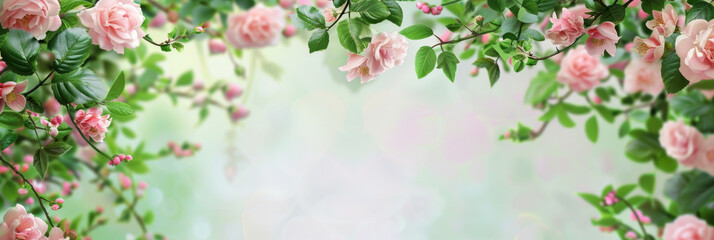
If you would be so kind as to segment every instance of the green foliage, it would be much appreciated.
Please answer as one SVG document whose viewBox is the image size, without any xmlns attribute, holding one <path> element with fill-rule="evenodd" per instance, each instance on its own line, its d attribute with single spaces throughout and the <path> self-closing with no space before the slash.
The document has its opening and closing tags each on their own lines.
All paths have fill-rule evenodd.
<svg viewBox="0 0 714 240">
<path fill-rule="evenodd" d="M 48 172 L 49 158 L 49 157 L 45 149 L 41 148 L 35 152 L 33 159 L 33 165 L 38 174 L 38 176 L 42 179 L 44 179 Z"/>
<path fill-rule="evenodd" d="M 51 84 L 52 92 L 59 103 L 64 105 L 72 103 L 82 104 L 95 102 L 105 98 L 107 93 L 107 89 L 103 81 L 92 71 L 81 67 L 79 70 L 65 74 L 55 74 Z"/>
<path fill-rule="evenodd" d="M 446 77 L 452 82 L 454 82 L 456 74 L 457 65 L 460 61 L 458 59 L 455 54 L 449 51 L 445 51 L 440 54 L 439 55 L 437 61 L 437 68 L 442 69 L 443 72 Z"/>
<path fill-rule="evenodd" d="M 382 1 L 374 0 L 359 0 L 357 1 L 352 1 L 355 3 L 351 6 L 350 11 L 361 13 L 361 17 L 367 22 L 373 24 L 382 22 L 390 16 L 390 11 L 387 6 Z"/>
<path fill-rule="evenodd" d="M 318 28 L 326 28 L 325 23 L 325 18 L 316 7 L 307 5 L 303 5 L 298 7 L 295 14 L 293 14 L 290 16 L 293 23 L 297 28 L 305 30 L 312 30 Z"/>
<path fill-rule="evenodd" d="M 419 79 L 423 78 L 431 72 L 432 72 L 436 65 L 437 57 L 433 49 L 427 46 L 422 46 L 418 51 L 416 55 L 415 62 L 415 70 Z"/>
<path fill-rule="evenodd" d="M 417 40 L 426 38 L 431 36 L 434 34 L 431 28 L 423 24 L 418 24 L 407 27 L 399 32 L 399 33 L 403 35 L 407 38 L 413 40 Z"/>
<path fill-rule="evenodd" d="M 110 101 L 116 99 L 121 95 L 124 90 L 125 84 L 125 77 L 124 72 L 120 72 L 115 79 L 105 99 L 105 101 Z"/>
<path fill-rule="evenodd" d="M 671 54 L 666 55 L 662 61 L 661 74 L 665 87 L 666 93 L 674 93 L 678 92 L 688 85 L 689 81 L 683 77 L 679 71 L 680 63 L 680 59 L 678 55 L 674 53 L 669 53 Z"/>
<path fill-rule="evenodd" d="M 114 115 L 122 116 L 126 116 L 133 115 L 134 111 L 131 105 L 127 104 L 123 102 L 113 101 L 115 102 L 107 102 L 106 105 L 107 109 Z"/>
<path fill-rule="evenodd" d="M 700 1 L 698 2 L 693 4 L 692 8 L 686 13 L 686 21 L 687 23 L 693 20 L 697 19 L 710 20 L 714 19 L 714 6 L 712 6 L 710 2 L 704 1 Z"/>
<path fill-rule="evenodd" d="M 599 131 L 598 126 L 597 118 L 596 116 L 592 116 L 586 121 L 585 126 L 586 135 L 590 141 L 594 143 L 597 142 L 598 138 Z"/>
<path fill-rule="evenodd" d="M 337 27 L 338 37 L 342 46 L 346 49 L 354 53 L 360 53 L 363 49 L 367 47 L 369 41 L 364 41 L 361 37 L 361 35 L 370 33 L 369 24 L 359 19 L 350 19 L 348 20 L 340 21 Z"/>
<path fill-rule="evenodd" d="M 70 28 L 59 33 L 50 41 L 48 46 L 51 50 L 55 57 L 54 64 L 54 70 L 59 74 L 69 73 L 78 69 L 89 56 L 92 39 L 84 29 L 80 28 Z"/>
<path fill-rule="evenodd" d="M 329 44 L 329 35 L 327 31 L 323 29 L 319 29 L 315 31 L 314 31 L 311 36 L 308 42 L 309 51 L 310 53 L 326 49 Z"/>
<path fill-rule="evenodd" d="M 0 48 L 0 52 L 2 59 L 7 65 L 8 69 L 17 74 L 26 76 L 34 74 L 36 70 L 36 62 L 40 49 L 40 44 L 31 34 L 25 31 L 14 29 L 5 34 Z"/>
</svg>

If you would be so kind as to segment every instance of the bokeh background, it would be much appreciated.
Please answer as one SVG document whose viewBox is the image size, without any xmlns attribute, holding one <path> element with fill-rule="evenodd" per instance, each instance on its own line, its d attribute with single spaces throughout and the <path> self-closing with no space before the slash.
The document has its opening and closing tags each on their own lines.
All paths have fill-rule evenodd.
<svg viewBox="0 0 714 240">
<path fill-rule="evenodd" d="M 388 71 L 371 83 L 348 82 L 337 68 L 346 61 L 346 51 L 340 48 L 337 38 L 333 35 L 327 52 L 308 54 L 304 32 L 273 47 L 246 51 L 241 63 L 247 67 L 248 78 L 237 78 L 226 55 L 208 55 L 205 40 L 189 44 L 183 53 L 172 53 L 164 64 L 169 73 L 176 76 L 191 68 L 207 84 L 220 79 L 238 82 L 244 86 L 253 81 L 242 98 L 252 115 L 237 125 L 231 124 L 225 113 L 215 112 L 202 124 L 198 124 L 198 109 L 191 109 L 191 101 L 182 101 L 175 107 L 166 96 L 151 102 L 132 124 L 150 149 L 159 149 L 169 141 L 202 143 L 203 149 L 192 158 L 171 158 L 149 162 L 151 173 L 135 178 L 150 184 L 145 200 L 138 207 L 140 212 L 153 208 L 157 218 L 151 229 L 175 239 L 415 239 L 616 239 L 591 226 L 590 219 L 598 213 L 575 194 L 582 191 L 599 192 L 604 185 L 634 182 L 641 171 L 651 171 L 651 165 L 637 165 L 624 158 L 624 141 L 617 139 L 616 126 L 601 123 L 600 142 L 591 144 L 585 136 L 581 117 L 576 128 L 566 129 L 553 123 L 537 141 L 521 144 L 498 140 L 499 135 L 521 122 L 537 127 L 540 112 L 522 103 L 530 79 L 540 68 L 502 75 L 496 87 L 490 88 L 485 71 L 476 77 L 469 76 L 471 62 L 461 62 L 455 83 L 450 82 L 438 71 L 423 79 L 415 79 L 413 60 L 417 48 L 434 40 L 410 41 L 410 53 L 405 64 Z M 73 196 L 58 214 L 72 216 L 102 204 L 115 217 L 122 209 L 112 209 L 113 196 L 109 193 L 95 193 L 93 187 L 88 187 Z M 133 239 L 126 232 L 140 233 L 136 224 L 113 223 L 94 232 L 95 239 Z M 252 58 L 267 58 L 283 70 L 266 73 L 261 66 L 251 66 Z M 150 33 L 159 36 L 169 30 L 159 29 Z M 375 31 L 399 31 L 395 26 Z M 405 26 L 414 23 L 414 18 L 406 17 Z M 123 139 L 123 143 L 135 143 L 140 140 Z"/>
</svg>

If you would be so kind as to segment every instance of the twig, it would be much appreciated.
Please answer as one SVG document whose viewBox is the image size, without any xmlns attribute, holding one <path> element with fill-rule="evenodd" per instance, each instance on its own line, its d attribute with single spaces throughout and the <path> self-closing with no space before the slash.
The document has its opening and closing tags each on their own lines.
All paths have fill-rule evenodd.
<svg viewBox="0 0 714 240">
<path fill-rule="evenodd" d="M 326 32 L 327 31 L 333 27 L 342 17 L 346 12 L 346 11 L 350 6 L 351 1 L 348 0 L 345 4 L 345 5 L 343 9 L 336 19 L 331 25 L 326 28 Z"/>
<path fill-rule="evenodd" d="M 48 75 L 35 86 L 27 92 L 22 94 L 25 96 L 28 96 L 40 87 L 54 74 L 55 70 L 52 70 Z"/>
<path fill-rule="evenodd" d="M 440 42 L 430 47 L 432 47 L 432 48 L 443 45 L 450 44 L 454 44 L 463 41 L 471 39 L 482 36 L 482 35 L 494 32 L 498 29 L 493 29 L 495 30 L 491 30 L 483 32 L 466 37 L 453 40 L 449 41 L 442 41 L 439 38 Z"/>
<path fill-rule="evenodd" d="M 536 138 L 540 136 L 545 130 L 549 124 L 551 120 L 547 120 L 549 121 L 545 121 L 538 130 L 531 133 L 531 140 Z M 573 93 L 573 90 L 569 90 L 567 93 L 560 97 L 559 97 L 557 101 L 554 105 L 560 104 L 561 103 Z"/>
<path fill-rule="evenodd" d="M 21 178 L 26 184 L 30 186 L 30 188 L 38 200 L 38 202 L 48 221 L 50 226 L 54 227 L 52 220 L 49 215 L 49 214 L 44 205 L 42 202 L 43 200 L 47 201 L 47 199 L 41 197 L 35 189 L 31 182 L 28 181 L 23 174 L 18 171 L 15 168 L 12 164 L 4 159 L 4 158 L 0 157 L 0 161 L 1 161 L 6 165 L 16 174 L 21 177 Z"/>
</svg>

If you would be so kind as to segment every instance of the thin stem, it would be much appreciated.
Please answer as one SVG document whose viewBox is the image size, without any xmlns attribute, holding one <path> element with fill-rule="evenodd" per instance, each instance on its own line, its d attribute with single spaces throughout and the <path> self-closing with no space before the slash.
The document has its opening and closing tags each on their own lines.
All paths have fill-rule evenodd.
<svg viewBox="0 0 714 240">
<path fill-rule="evenodd" d="M 491 30 L 475 34 L 472 35 L 467 37 L 457 39 L 449 41 L 442 41 L 439 38 L 440 42 L 432 46 L 432 48 L 443 45 L 449 44 L 453 44 L 461 42 L 467 40 L 482 36 L 482 35 L 487 34 L 493 32 L 494 32 L 498 29 L 493 29 L 495 30 Z"/>
<path fill-rule="evenodd" d="M 537 131 L 531 133 L 531 140 L 532 140 L 540 136 L 545 130 L 549 124 L 551 120 L 547 121 L 545 121 Z M 556 105 L 561 103 L 573 93 L 573 90 L 569 90 L 567 93 L 562 96 L 558 98 L 557 97 L 557 102 L 554 104 Z"/>
<path fill-rule="evenodd" d="M 99 153 L 111 161 L 112 159 L 109 155 L 100 150 L 90 141 L 88 139 L 82 132 L 78 127 L 75 121 L 74 113 L 70 109 L 69 105 L 65 105 L 65 106 L 70 117 L 72 123 L 75 127 L 75 129 L 90 146 L 91 147 L 98 153 Z"/>
<path fill-rule="evenodd" d="M 43 79 L 35 86 L 27 92 L 22 94 L 25 96 L 28 96 L 40 87 L 54 74 L 55 70 L 53 70 Z M 39 76 L 38 79 L 39 81 Z"/>
<path fill-rule="evenodd" d="M 452 1 L 441 4 L 441 6 L 445 6 L 457 3 L 463 1 L 461 0 L 456 0 Z"/>
<path fill-rule="evenodd" d="M 643 234 L 643 239 L 647 239 L 646 238 L 648 235 L 644 227 L 644 225 L 639 215 L 631 204 L 626 200 L 625 199 L 618 196 L 614 196 L 618 199 L 624 203 L 631 211 L 635 216 L 638 223 Z"/>
<path fill-rule="evenodd" d="M 531 53 L 530 52 L 528 58 L 535 60 L 543 60 L 548 59 L 563 52 L 576 44 L 580 38 L 581 38 L 585 35 L 582 35 L 575 39 L 575 40 L 573 43 L 561 49 L 555 49 L 557 50 L 553 53 L 546 56 L 540 57 L 535 56 Z"/>
<path fill-rule="evenodd" d="M 326 28 L 326 32 L 327 31 L 333 27 L 342 17 L 346 12 L 347 14 L 346 10 L 349 8 L 351 1 L 348 0 L 345 4 L 345 5 L 343 9 L 336 19 L 331 25 Z"/>
<path fill-rule="evenodd" d="M 30 186 L 30 188 L 38 200 L 38 202 L 48 221 L 50 226 L 54 227 L 52 220 L 49 215 L 49 214 L 44 205 L 42 202 L 44 200 L 48 202 L 47 199 L 41 197 L 35 189 L 31 182 L 28 181 L 23 174 L 18 171 L 12 164 L 4 159 L 4 158 L 0 157 L 0 161 L 1 161 L 11 169 L 16 175 L 20 176 L 23 181 L 28 185 Z"/>
</svg>

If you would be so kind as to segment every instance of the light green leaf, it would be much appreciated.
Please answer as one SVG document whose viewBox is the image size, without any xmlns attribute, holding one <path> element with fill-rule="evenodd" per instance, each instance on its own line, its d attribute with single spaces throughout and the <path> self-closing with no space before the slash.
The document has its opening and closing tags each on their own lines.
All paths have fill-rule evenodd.
<svg viewBox="0 0 714 240">
<path fill-rule="evenodd" d="M 415 62 L 415 70 L 419 79 L 423 78 L 431 72 L 434 68 L 436 64 L 437 58 L 435 53 L 432 48 L 427 46 L 422 46 L 418 51 L 416 55 Z"/>
<path fill-rule="evenodd" d="M 586 134 L 589 140 L 594 143 L 597 142 L 599 133 L 597 117 L 593 115 L 587 120 L 585 124 L 585 128 Z"/>
</svg>

